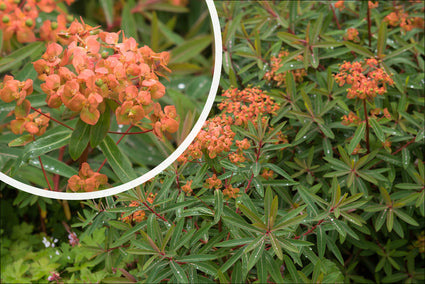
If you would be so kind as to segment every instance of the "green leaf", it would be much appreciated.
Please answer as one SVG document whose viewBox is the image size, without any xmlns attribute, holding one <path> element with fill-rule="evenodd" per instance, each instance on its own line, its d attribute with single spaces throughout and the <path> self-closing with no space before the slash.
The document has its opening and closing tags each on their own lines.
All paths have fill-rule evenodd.
<svg viewBox="0 0 425 284">
<path fill-rule="evenodd" d="M 335 137 L 335 136 L 330 127 L 324 124 L 319 124 L 318 123 L 319 127 L 325 136 L 331 139 L 334 139 Z"/>
<path fill-rule="evenodd" d="M 379 124 L 375 118 L 370 118 L 369 121 L 372 128 L 377 137 L 381 142 L 385 142 L 385 136 L 380 124 Z"/>
<path fill-rule="evenodd" d="M 214 193 L 214 222 L 217 223 L 221 218 L 221 217 L 223 210 L 223 194 L 221 190 L 215 190 Z"/>
<path fill-rule="evenodd" d="M 301 283 L 299 277 L 298 278 L 298 273 L 296 268 L 293 262 L 289 257 L 290 256 L 285 255 L 284 254 L 283 259 L 287 268 L 292 279 L 293 283 Z"/>
<path fill-rule="evenodd" d="M 344 260 L 339 249 L 336 244 L 337 243 L 329 238 L 326 239 L 327 245 L 327 246 L 341 264 L 342 265 L 344 265 Z"/>
<path fill-rule="evenodd" d="M 110 111 L 108 105 L 104 113 L 100 115 L 100 117 L 98 121 L 95 125 L 91 126 L 90 127 L 90 144 L 91 148 L 94 148 L 98 146 L 106 136 L 108 131 L 110 127 L 110 118 L 111 116 Z"/>
<path fill-rule="evenodd" d="M 8 146 L 11 147 L 16 147 L 23 146 L 33 141 L 33 135 L 29 134 L 25 134 L 27 135 L 23 135 L 15 139 L 8 143 Z"/>
<path fill-rule="evenodd" d="M 39 138 L 35 141 L 25 147 L 24 155 L 23 160 L 31 159 L 35 157 L 41 156 L 41 155 L 59 148 L 68 144 L 72 133 L 69 129 L 63 129 L 59 130 L 57 129 L 52 129 L 44 134 L 43 137 Z"/>
<path fill-rule="evenodd" d="M 391 232 L 394 224 L 394 214 L 392 209 L 390 209 L 387 214 L 386 219 L 386 225 L 389 232 Z"/>
<path fill-rule="evenodd" d="M 124 155 L 120 149 L 109 135 L 107 135 L 100 145 L 100 148 L 107 159 L 108 162 L 114 172 L 122 182 L 127 182 L 132 180 L 136 178 L 137 176 L 134 171 L 132 165 L 127 156 Z"/>
<path fill-rule="evenodd" d="M 171 269 L 179 284 L 180 283 L 189 283 L 189 281 L 185 272 L 181 267 L 181 266 L 174 261 L 170 261 L 170 263 Z"/>
<path fill-rule="evenodd" d="M 78 159 L 87 147 L 90 137 L 90 126 L 86 123 L 79 119 L 73 131 L 70 139 L 69 148 L 69 153 L 71 157 L 74 161 Z"/>
<path fill-rule="evenodd" d="M 403 148 L 402 151 L 402 163 L 403 167 L 405 170 L 409 167 L 410 163 L 410 153 L 408 149 L 407 148 Z"/>
<path fill-rule="evenodd" d="M 132 37 L 137 41 L 135 42 L 139 42 L 139 40 L 137 30 L 137 26 L 136 21 L 131 10 L 134 6 L 134 0 L 130 0 L 126 2 L 126 5 L 123 5 L 123 8 L 121 16 L 121 28 L 127 38 Z"/>
<path fill-rule="evenodd" d="M 357 44 L 351 43 L 353 42 L 344 41 L 344 45 L 352 51 L 353 51 L 368 58 L 374 57 L 374 55 L 371 51 L 364 47 Z"/>
<path fill-rule="evenodd" d="M 377 45 L 377 56 L 382 59 L 383 58 L 385 58 L 385 54 L 384 53 L 387 43 L 387 22 L 385 21 L 381 21 L 381 23 L 379 27 Z"/>
<path fill-rule="evenodd" d="M 24 59 L 30 56 L 35 56 L 42 53 L 45 47 L 44 48 L 45 44 L 44 42 L 33 42 L 35 43 L 30 43 L 8 55 L 7 57 L 3 57 L 0 61 L 0 73 L 5 73 L 3 72 L 8 71 L 18 66 L 22 63 Z"/>
<path fill-rule="evenodd" d="M 326 248 L 326 238 L 327 238 L 325 230 L 321 227 L 323 226 L 318 226 L 317 230 L 316 228 L 317 242 L 318 254 L 319 258 L 323 258 Z"/>
<path fill-rule="evenodd" d="M 217 257 L 217 256 L 210 254 L 195 254 L 191 255 L 188 255 L 176 258 L 177 261 L 180 262 L 185 262 L 194 263 L 206 261 L 216 259 Z"/>
<path fill-rule="evenodd" d="M 171 51 L 171 55 L 170 64 L 185 62 L 194 57 L 199 56 L 200 52 L 201 52 L 211 44 L 212 38 L 208 34 L 204 36 L 199 36 L 195 38 L 186 41 L 182 44 L 178 46 Z"/>
<path fill-rule="evenodd" d="M 227 271 L 237 260 L 241 258 L 244 252 L 244 248 L 239 248 L 241 249 L 235 250 L 233 252 L 234 254 L 221 266 L 219 270 L 223 273 Z"/>
<path fill-rule="evenodd" d="M 398 55 L 405 52 L 406 51 L 414 47 L 415 47 L 416 43 L 410 43 L 392 52 L 384 57 L 383 60 L 385 61 Z"/>
<path fill-rule="evenodd" d="M 282 250 L 280 244 L 277 239 L 275 235 L 273 233 L 269 233 L 269 239 L 271 243 L 273 250 L 279 259 L 281 260 L 283 259 L 283 255 Z"/>
<path fill-rule="evenodd" d="M 351 141 L 348 147 L 348 153 L 351 154 L 364 136 L 365 134 L 366 124 L 364 123 L 357 128 Z"/>
<path fill-rule="evenodd" d="M 397 216 L 398 217 L 407 223 L 412 225 L 415 226 L 419 226 L 418 222 L 410 216 L 401 210 L 399 209 L 393 209 L 394 212 Z"/>
<path fill-rule="evenodd" d="M 250 271 L 259 260 L 261 257 L 264 251 L 265 245 L 265 237 L 263 237 L 257 246 L 253 251 L 250 256 L 248 262 L 248 266 L 247 270 Z"/>
<path fill-rule="evenodd" d="M 74 175 L 78 175 L 78 171 L 63 162 L 51 157 L 43 155 L 41 158 L 44 168 L 46 171 L 51 173 L 60 175 L 61 176 L 69 178 Z M 37 167 L 41 169 L 40 161 L 36 158 L 29 161 L 29 164 Z"/>
<path fill-rule="evenodd" d="M 106 20 L 107 25 L 108 27 L 112 27 L 114 22 L 113 16 L 114 8 L 113 1 L 111 0 L 101 0 L 100 3 L 102 7 Z"/>
</svg>

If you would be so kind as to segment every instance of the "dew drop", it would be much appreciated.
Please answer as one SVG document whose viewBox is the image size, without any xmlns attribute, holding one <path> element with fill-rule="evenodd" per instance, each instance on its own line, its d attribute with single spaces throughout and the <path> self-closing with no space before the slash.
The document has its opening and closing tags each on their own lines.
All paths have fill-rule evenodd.
<svg viewBox="0 0 425 284">
<path fill-rule="evenodd" d="M 293 63 L 292 65 L 291 63 L 290 67 L 294 67 Z"/>
<path fill-rule="evenodd" d="M 183 83 L 179 83 L 177 87 L 179 87 L 177 88 L 181 90 L 185 88 L 185 84 Z"/>
</svg>

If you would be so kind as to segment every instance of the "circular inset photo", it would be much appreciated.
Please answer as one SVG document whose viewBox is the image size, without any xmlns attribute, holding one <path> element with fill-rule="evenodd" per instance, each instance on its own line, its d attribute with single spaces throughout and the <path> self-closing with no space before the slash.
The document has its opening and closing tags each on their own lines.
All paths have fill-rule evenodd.
<svg viewBox="0 0 425 284">
<path fill-rule="evenodd" d="M 19 4 L 10 1 L 0 13 L 2 37 L 0 67 L 0 180 L 21 190 L 40 196 L 59 199 L 92 199 L 116 194 L 137 186 L 149 180 L 173 163 L 190 144 L 203 125 L 213 104 L 218 87 L 222 60 L 221 32 L 213 0 L 159 0 L 155 1 L 67 1 L 49 5 L 30 1 Z"/>
</svg>

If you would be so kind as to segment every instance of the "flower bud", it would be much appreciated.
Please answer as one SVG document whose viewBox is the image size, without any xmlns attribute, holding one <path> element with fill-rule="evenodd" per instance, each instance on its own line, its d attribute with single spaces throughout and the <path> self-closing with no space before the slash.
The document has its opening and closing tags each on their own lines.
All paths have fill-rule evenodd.
<svg viewBox="0 0 425 284">
<path fill-rule="evenodd" d="M 103 84 L 103 80 L 101 79 L 97 79 L 95 82 L 96 86 L 101 87 Z"/>
<path fill-rule="evenodd" d="M 58 28 L 58 23 L 56 22 L 51 22 L 51 29 L 54 30 Z"/>
<path fill-rule="evenodd" d="M 0 3 L 0 11 L 4 11 L 6 8 L 6 4 L 4 3 Z"/>
<path fill-rule="evenodd" d="M 74 19 L 75 18 L 71 15 L 67 15 L 66 17 L 66 21 L 69 23 L 73 21 Z"/>
<path fill-rule="evenodd" d="M 10 19 L 6 14 L 4 17 L 3 15 L 2 22 L 5 24 L 9 23 Z"/>
<path fill-rule="evenodd" d="M 28 19 L 25 21 L 25 25 L 28 27 L 32 27 L 34 23 L 32 19 Z"/>
</svg>

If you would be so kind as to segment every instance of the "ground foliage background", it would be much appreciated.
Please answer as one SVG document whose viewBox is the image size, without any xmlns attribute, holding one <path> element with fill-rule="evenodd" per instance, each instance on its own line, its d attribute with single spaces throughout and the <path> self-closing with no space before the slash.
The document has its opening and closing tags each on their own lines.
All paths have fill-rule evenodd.
<svg viewBox="0 0 425 284">
<path fill-rule="evenodd" d="M 19 193 L 2 183 L 1 276 L 4 282 L 46 282 L 48 278 L 61 282 L 144 283 L 166 282 L 275 283 L 345 282 L 370 283 L 421 282 L 424 278 L 424 197 L 425 193 L 424 144 L 424 1 L 385 1 L 379 2 L 353 1 L 216 1 L 222 31 L 224 56 L 220 90 L 226 96 L 220 96 L 207 124 L 186 154 L 170 168 L 148 183 L 122 194 L 101 199 L 81 202 L 56 201 Z M 175 26 L 182 37 L 197 23 L 192 17 L 200 14 L 194 0 L 188 2 L 189 13 L 180 14 Z M 155 39 L 174 38 L 158 24 L 158 30 L 145 34 L 143 29 L 137 32 L 138 38 L 152 45 Z M 134 17 L 147 24 L 153 14 L 150 10 Z M 207 78 L 211 70 L 204 61 L 195 62 Z M 104 21 L 105 17 L 80 10 L 92 21 Z M 174 69 L 188 67 L 182 74 L 193 72 L 189 65 L 182 64 Z M 203 53 L 208 59 L 212 50 Z M 94 1 L 88 3 L 103 9 Z"/>
</svg>

